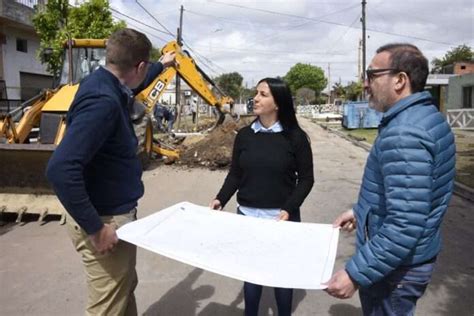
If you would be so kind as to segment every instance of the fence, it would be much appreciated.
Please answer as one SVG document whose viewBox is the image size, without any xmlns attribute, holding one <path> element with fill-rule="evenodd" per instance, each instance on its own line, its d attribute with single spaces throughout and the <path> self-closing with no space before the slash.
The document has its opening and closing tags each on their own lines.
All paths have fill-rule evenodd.
<svg viewBox="0 0 474 316">
<path fill-rule="evenodd" d="M 297 111 L 298 114 L 307 115 L 312 115 L 316 113 L 331 113 L 338 114 L 342 113 L 342 107 L 341 105 L 329 104 L 319 104 L 315 105 L 300 105 L 296 107 Z"/>
<path fill-rule="evenodd" d="M 447 110 L 447 120 L 451 127 L 455 129 L 474 130 L 474 109 L 450 109 L 452 110 Z"/>
</svg>

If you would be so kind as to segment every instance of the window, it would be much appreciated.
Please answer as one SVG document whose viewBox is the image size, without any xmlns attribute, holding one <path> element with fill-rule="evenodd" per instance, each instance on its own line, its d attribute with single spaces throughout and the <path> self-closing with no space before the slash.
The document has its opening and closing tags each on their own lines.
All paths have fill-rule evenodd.
<svg viewBox="0 0 474 316">
<path fill-rule="evenodd" d="M 473 108 L 473 101 L 474 93 L 473 95 L 474 86 L 466 86 L 468 87 L 463 87 L 463 102 L 462 107 L 465 108 Z"/>
<path fill-rule="evenodd" d="M 27 45 L 27 41 L 28 40 L 24 39 L 17 38 L 17 51 L 27 53 L 28 51 Z"/>
</svg>

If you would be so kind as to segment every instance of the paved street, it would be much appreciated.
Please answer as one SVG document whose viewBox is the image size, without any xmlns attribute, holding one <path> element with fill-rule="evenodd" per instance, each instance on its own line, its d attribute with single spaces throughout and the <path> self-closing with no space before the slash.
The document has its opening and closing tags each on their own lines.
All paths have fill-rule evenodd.
<svg viewBox="0 0 474 316">
<path fill-rule="evenodd" d="M 56 220 L 40 227 L 35 221 L 22 226 L 8 226 L 0 229 L 0 315 L 82 315 L 86 297 L 84 277 L 79 257 L 74 251 L 63 227 Z M 198 269 L 140 249 L 137 267 L 140 282 L 136 291 L 137 301 L 140 314 L 189 316 L 194 315 L 243 315 L 243 303 L 242 282 Z M 444 223 L 444 248 L 439 260 L 433 281 L 430 285 L 424 298 L 420 301 L 417 315 L 474 315 L 474 262 L 472 258 L 472 242 L 474 238 L 474 206 L 455 195 Z M 303 221 L 329 223 L 341 212 L 349 208 L 356 199 L 366 157 L 366 151 L 308 121 L 301 119 L 302 126 L 311 137 L 314 156 L 316 184 L 302 207 Z M 144 174 L 146 193 L 139 206 L 139 216 L 142 217 L 180 201 L 188 201 L 206 206 L 217 192 L 227 172 L 201 169 L 185 169 L 172 166 L 159 165 Z M 328 296 L 325 292 L 296 290 L 294 300 L 294 315 L 323 315 L 344 316 L 362 314 L 357 296 L 348 300 L 337 300 Z M 354 250 L 354 236 L 342 233 L 340 239 L 335 269 L 341 268 Z M 265 290 L 261 304 L 261 315 L 275 315 L 275 306 L 272 291 Z M 225 209 L 234 212 L 236 204 L 233 199 Z"/>
</svg>

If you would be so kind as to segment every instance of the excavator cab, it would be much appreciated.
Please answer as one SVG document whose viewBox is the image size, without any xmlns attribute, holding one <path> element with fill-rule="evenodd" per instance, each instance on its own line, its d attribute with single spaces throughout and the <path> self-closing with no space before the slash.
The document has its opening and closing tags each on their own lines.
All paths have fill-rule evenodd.
<svg viewBox="0 0 474 316">
<path fill-rule="evenodd" d="M 78 84 L 81 80 L 101 66 L 105 66 L 105 47 L 72 47 L 70 54 L 65 54 L 61 75 L 59 82 L 60 85 L 71 84 Z M 72 70 L 70 77 L 70 69 Z"/>
</svg>

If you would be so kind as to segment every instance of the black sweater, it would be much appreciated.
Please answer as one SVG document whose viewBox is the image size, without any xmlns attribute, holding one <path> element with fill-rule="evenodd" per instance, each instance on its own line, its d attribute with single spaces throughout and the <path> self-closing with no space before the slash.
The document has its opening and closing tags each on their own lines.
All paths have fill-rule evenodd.
<svg viewBox="0 0 474 316">
<path fill-rule="evenodd" d="M 238 189 L 237 200 L 241 206 L 264 208 L 279 208 L 287 211 L 292 219 L 299 218 L 299 207 L 309 193 L 314 182 L 312 154 L 310 143 L 302 130 L 296 129 L 291 132 L 271 133 L 254 132 L 251 127 L 247 126 L 239 131 L 235 140 L 230 170 L 220 191 L 216 197 L 224 206 Z"/>
</svg>

